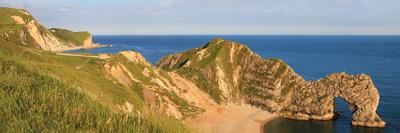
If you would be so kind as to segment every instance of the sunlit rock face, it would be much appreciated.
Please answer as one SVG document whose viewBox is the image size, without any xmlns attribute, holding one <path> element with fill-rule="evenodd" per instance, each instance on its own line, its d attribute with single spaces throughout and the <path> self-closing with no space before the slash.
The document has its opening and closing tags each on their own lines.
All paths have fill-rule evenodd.
<svg viewBox="0 0 400 133">
<path fill-rule="evenodd" d="M 281 116 L 299 120 L 332 120 L 334 115 L 334 98 L 339 97 L 344 98 L 353 114 L 352 124 L 356 125 L 376 127 L 382 127 L 386 125 L 376 113 L 379 102 L 379 94 L 370 77 L 366 75 L 350 75 L 343 73 L 332 74 L 322 79 L 315 81 L 306 81 L 281 59 L 265 59 L 253 52 L 245 45 L 221 39 L 214 39 L 205 45 L 188 51 L 167 56 L 160 60 L 156 68 L 149 63 L 138 53 L 126 51 L 119 54 L 112 59 L 118 60 L 104 65 L 107 73 L 125 87 L 140 86 L 142 87 L 148 103 L 163 103 L 158 106 L 168 114 L 180 118 L 202 112 L 210 105 L 236 103 L 245 102 L 277 114 Z M 44 50 L 55 51 L 71 47 L 91 47 L 92 39 L 89 33 L 81 33 L 60 29 L 47 29 L 41 25 L 26 11 L 16 9 L 0 8 L 0 12 L 9 16 L 0 16 L 11 24 L 6 31 L 0 33 L 0 38 L 9 41 L 14 41 L 18 44 L 39 48 Z M 201 91 L 201 95 L 194 99 L 200 92 L 193 93 L 197 88 Z M 187 86 L 191 86 L 191 91 L 187 92 Z M 202 98 L 204 93 L 208 98 Z"/>
<path fill-rule="evenodd" d="M 221 104 L 228 103 L 246 102 L 284 117 L 300 120 L 332 120 L 334 115 L 334 98 L 339 97 L 343 98 L 348 104 L 350 109 L 353 113 L 352 125 L 356 125 L 376 127 L 383 127 L 386 125 L 377 114 L 376 110 L 379 103 L 379 94 L 370 77 L 364 74 L 358 75 L 350 75 L 343 73 L 332 74 L 322 79 L 315 81 L 306 81 L 284 62 L 279 59 L 265 59 L 256 54 L 244 45 L 234 42 L 221 39 L 214 39 L 202 47 L 189 50 L 188 51 L 167 56 L 160 60 L 157 66 L 163 70 L 172 71 L 193 82 L 201 89 L 208 94 L 217 102 Z"/>
<path fill-rule="evenodd" d="M 375 127 L 384 127 L 385 123 L 381 119 L 376 112 L 379 101 L 379 94 L 370 77 L 364 74 L 358 75 L 350 75 L 343 73 L 339 73 L 335 74 L 332 74 L 320 80 L 307 82 L 303 89 L 296 89 L 291 92 L 292 96 L 288 98 L 287 102 L 281 104 L 282 108 L 279 113 L 283 116 L 294 119 L 305 120 L 313 119 L 318 120 L 329 120 L 333 119 L 334 113 L 334 98 L 339 97 L 343 98 L 348 105 L 349 109 L 353 112 L 352 119 L 352 124 L 355 125 Z"/>
<path fill-rule="evenodd" d="M 16 9 L 10 8 L 0 7 L 0 11 L 2 23 L 0 25 L 1 30 L 0 33 L 0 39 L 7 41 L 11 41 L 16 44 L 20 44 L 24 46 L 28 46 L 44 50 L 51 51 L 60 51 L 75 47 L 88 48 L 93 47 L 93 44 L 91 34 L 87 32 L 75 32 L 68 30 L 57 28 L 48 29 L 42 25 L 28 12 L 24 10 L 20 9 Z"/>
</svg>

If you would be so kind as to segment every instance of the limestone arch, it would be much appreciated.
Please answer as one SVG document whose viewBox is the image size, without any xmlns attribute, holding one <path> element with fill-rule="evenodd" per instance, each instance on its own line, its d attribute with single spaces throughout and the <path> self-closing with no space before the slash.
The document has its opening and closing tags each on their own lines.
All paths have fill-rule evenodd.
<svg viewBox="0 0 400 133">
<path fill-rule="evenodd" d="M 342 98 L 346 103 L 348 108 L 352 113 L 352 125 L 368 126 L 377 127 L 383 127 L 385 124 L 376 112 L 377 108 L 379 104 L 379 99 L 380 97 L 377 89 L 373 83 L 370 77 L 364 74 L 356 75 L 350 75 L 343 73 L 338 74 L 333 74 L 329 76 L 322 81 L 326 86 L 327 91 L 333 93 L 332 102 L 337 98 Z M 333 111 L 335 106 L 331 106 Z"/>
</svg>

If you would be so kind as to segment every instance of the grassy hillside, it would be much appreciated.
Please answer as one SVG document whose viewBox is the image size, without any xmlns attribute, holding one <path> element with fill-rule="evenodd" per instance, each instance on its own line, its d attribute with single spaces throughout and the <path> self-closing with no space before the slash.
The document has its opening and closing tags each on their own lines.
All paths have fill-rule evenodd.
<svg viewBox="0 0 400 133">
<path fill-rule="evenodd" d="M 39 50 L 22 47 L 4 41 L 0 41 L 0 116 L 0 131 L 22 131 L 26 132 L 39 131 L 54 131 L 63 132 L 68 131 L 72 132 L 81 131 L 108 132 L 187 132 L 187 128 L 181 123 L 178 120 L 155 113 L 144 106 L 143 101 L 136 88 L 126 88 L 105 77 L 103 71 L 99 68 L 102 64 L 102 60 L 79 57 L 66 57 Z M 118 107 L 126 102 L 131 103 L 135 111 L 130 114 L 125 114 L 118 112 Z"/>
<path fill-rule="evenodd" d="M 83 45 L 84 41 L 90 37 L 91 37 L 90 33 L 85 31 L 83 32 L 74 32 L 69 30 L 57 28 L 52 28 L 50 29 L 49 29 L 53 34 L 54 35 L 62 41 L 65 42 L 69 42 L 77 45 L 78 46 Z"/>
<path fill-rule="evenodd" d="M 26 35 L 21 35 L 22 32 L 26 34 L 26 29 L 24 25 L 20 24 L 18 24 L 10 17 L 13 16 L 18 16 L 25 20 L 24 21 L 28 22 L 32 20 L 36 20 L 26 11 L 21 9 L 17 9 L 0 7 L 0 40 L 2 40 L 10 42 L 14 44 L 27 46 L 34 47 L 35 43 L 33 39 L 25 37 Z M 44 28 L 41 25 L 40 28 Z M 24 37 L 25 38 L 22 38 L 20 37 Z"/>
<path fill-rule="evenodd" d="M 0 28 L 0 33 L 7 31 L 11 31 L 15 30 L 20 29 L 24 26 L 16 24 L 15 21 L 9 16 L 19 16 L 25 20 L 27 21 L 34 20 L 34 19 L 31 15 L 23 13 L 27 11 L 23 10 L 18 10 L 10 8 L 6 8 L 0 7 Z"/>
</svg>

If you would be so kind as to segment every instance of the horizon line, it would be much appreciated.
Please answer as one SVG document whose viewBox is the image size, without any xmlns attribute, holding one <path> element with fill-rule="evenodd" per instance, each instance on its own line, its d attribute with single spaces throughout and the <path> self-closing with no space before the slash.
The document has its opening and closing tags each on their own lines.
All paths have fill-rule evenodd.
<svg viewBox="0 0 400 133">
<path fill-rule="evenodd" d="M 94 36 L 400 36 L 400 34 L 91 34 Z"/>
</svg>

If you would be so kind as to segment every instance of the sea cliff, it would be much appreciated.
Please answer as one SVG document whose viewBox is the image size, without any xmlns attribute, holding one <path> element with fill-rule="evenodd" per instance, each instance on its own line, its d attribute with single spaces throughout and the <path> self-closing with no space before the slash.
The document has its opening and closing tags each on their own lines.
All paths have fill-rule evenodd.
<svg viewBox="0 0 400 133">
<path fill-rule="evenodd" d="M 30 13 L 26 11 L 21 9 L 5 8 L 0 8 L 1 19 L 0 24 L 1 29 L 0 32 L 0 39 L 12 42 L 19 45 L 23 45 L 27 46 L 41 49 L 49 51 L 61 51 L 77 49 L 83 49 L 103 47 L 103 45 L 93 43 L 91 34 L 87 32 L 74 32 L 69 30 L 57 28 L 47 29 L 36 20 Z"/>
<path fill-rule="evenodd" d="M 221 104 L 232 103 L 236 103 L 240 101 L 245 101 L 250 104 L 285 117 L 300 120 L 332 120 L 334 115 L 334 98 L 340 97 L 344 99 L 353 113 L 352 125 L 357 125 L 375 127 L 385 127 L 385 122 L 375 113 L 379 103 L 379 94 L 370 77 L 364 74 L 356 75 L 351 75 L 343 73 L 332 74 L 326 77 L 316 81 L 306 81 L 284 62 L 279 59 L 265 59 L 251 51 L 249 48 L 242 44 L 221 39 L 215 39 L 201 47 L 164 57 L 158 64 L 158 67 L 164 70 L 175 72 L 195 83 L 201 89 L 206 92 L 216 101 Z"/>
<path fill-rule="evenodd" d="M 0 113 L 5 115 L 0 121 L 0 130 L 9 131 L 67 131 L 130 132 L 188 132 L 187 128 L 183 123 L 199 129 L 210 127 L 227 129 L 220 132 L 229 132 L 233 130 L 232 125 L 245 125 L 243 132 L 257 131 L 253 124 L 249 125 L 237 120 L 239 118 L 254 124 L 260 124 L 264 120 L 278 116 L 299 120 L 332 120 L 334 116 L 334 98 L 344 98 L 353 114 L 351 123 L 356 126 L 384 127 L 385 123 L 376 112 L 379 102 L 379 93 L 370 76 L 364 74 L 352 75 L 344 73 L 335 73 L 315 81 L 308 81 L 303 78 L 281 59 L 274 58 L 266 59 L 258 55 L 245 45 L 231 41 L 217 38 L 197 48 L 163 57 L 155 66 L 146 60 L 140 53 L 132 51 L 122 51 L 116 54 L 57 54 L 53 52 L 71 49 L 96 47 L 89 32 L 75 32 L 59 28 L 47 29 L 42 26 L 25 10 L 6 8 L 0 8 L 0 80 L 0 105 L 5 107 L 0 109 Z M 214 122 L 221 122 L 224 127 L 216 127 Z"/>
</svg>

